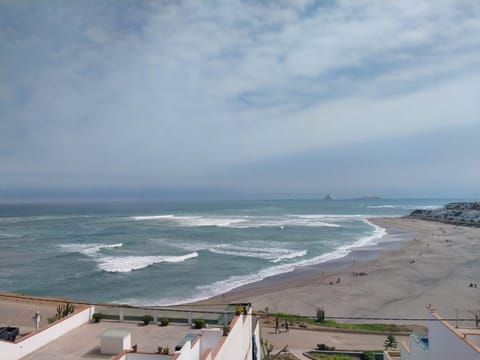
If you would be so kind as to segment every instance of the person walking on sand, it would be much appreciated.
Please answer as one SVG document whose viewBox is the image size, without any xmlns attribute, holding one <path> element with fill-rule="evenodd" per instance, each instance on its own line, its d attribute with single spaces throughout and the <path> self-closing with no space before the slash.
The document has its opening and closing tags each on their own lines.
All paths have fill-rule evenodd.
<svg viewBox="0 0 480 360">
<path fill-rule="evenodd" d="M 39 310 L 37 310 L 34 315 L 32 319 L 34 323 L 35 329 L 38 331 L 40 327 L 40 321 L 41 319 Z"/>
<path fill-rule="evenodd" d="M 279 325 L 279 321 L 278 317 L 276 317 L 275 322 L 275 334 L 279 334 L 281 333 Z"/>
<path fill-rule="evenodd" d="M 289 325 L 288 320 L 285 320 L 285 332 L 288 333 L 289 331 Z"/>
</svg>

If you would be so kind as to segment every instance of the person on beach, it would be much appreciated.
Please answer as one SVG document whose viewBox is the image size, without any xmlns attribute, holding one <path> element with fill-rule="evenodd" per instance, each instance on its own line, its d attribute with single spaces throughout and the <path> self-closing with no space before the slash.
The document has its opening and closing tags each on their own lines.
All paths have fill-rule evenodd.
<svg viewBox="0 0 480 360">
<path fill-rule="evenodd" d="M 289 325 L 288 320 L 285 320 L 285 332 L 288 333 L 289 331 Z"/>
<path fill-rule="evenodd" d="M 34 315 L 32 319 L 36 330 L 38 331 L 40 327 L 40 321 L 41 319 L 39 310 L 37 310 Z"/>
<path fill-rule="evenodd" d="M 276 317 L 275 322 L 275 334 L 279 333 L 277 334 L 280 334 L 281 333 L 279 325 L 279 321 L 278 317 Z"/>
</svg>

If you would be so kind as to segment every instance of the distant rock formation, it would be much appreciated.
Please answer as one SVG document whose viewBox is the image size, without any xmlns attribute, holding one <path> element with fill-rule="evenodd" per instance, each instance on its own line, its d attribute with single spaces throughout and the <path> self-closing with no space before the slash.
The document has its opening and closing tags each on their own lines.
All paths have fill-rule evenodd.
<svg viewBox="0 0 480 360">
<path fill-rule="evenodd" d="M 325 200 L 335 200 L 335 199 L 332 195 L 328 194 L 327 194 L 324 199 Z"/>
<path fill-rule="evenodd" d="M 431 210 L 417 209 L 410 213 L 410 216 L 431 220 L 435 220 L 469 225 L 480 226 L 480 202 L 454 202 L 446 205 L 442 208 Z"/>
</svg>

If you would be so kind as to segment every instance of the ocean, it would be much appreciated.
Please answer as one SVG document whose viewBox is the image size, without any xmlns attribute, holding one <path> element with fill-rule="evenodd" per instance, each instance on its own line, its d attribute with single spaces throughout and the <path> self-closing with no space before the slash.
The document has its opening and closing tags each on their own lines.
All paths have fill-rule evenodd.
<svg viewBox="0 0 480 360">
<path fill-rule="evenodd" d="M 193 201 L 125 203 L 39 204 L 0 205 L 0 290 L 12 292 L 46 296 L 58 296 L 94 302 L 114 302 L 138 305 L 171 305 L 203 299 L 276 275 L 284 274 L 300 268 L 323 263 L 346 256 L 352 248 L 376 244 L 385 234 L 385 230 L 369 222 L 366 218 L 382 216 L 402 216 L 417 208 L 438 208 L 449 201 L 443 200 L 405 200 L 362 199 L 352 200 Z"/>
</svg>

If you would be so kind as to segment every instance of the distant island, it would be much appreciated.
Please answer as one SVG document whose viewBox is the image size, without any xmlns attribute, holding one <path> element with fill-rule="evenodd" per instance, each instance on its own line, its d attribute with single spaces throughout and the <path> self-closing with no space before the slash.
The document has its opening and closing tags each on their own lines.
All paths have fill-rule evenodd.
<svg viewBox="0 0 480 360">
<path fill-rule="evenodd" d="M 448 204 L 441 208 L 432 210 L 428 209 L 417 209 L 411 212 L 409 216 L 429 220 L 433 220 L 461 224 L 463 225 L 480 226 L 480 202 L 454 202 Z"/>
<path fill-rule="evenodd" d="M 327 194 L 324 199 L 325 200 L 335 200 L 335 199 L 332 195 L 328 194 Z"/>
</svg>

